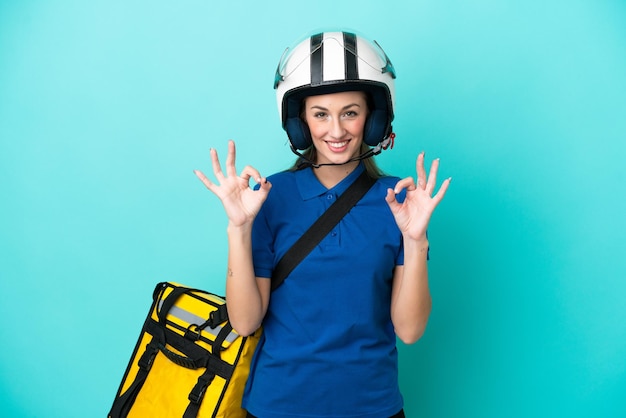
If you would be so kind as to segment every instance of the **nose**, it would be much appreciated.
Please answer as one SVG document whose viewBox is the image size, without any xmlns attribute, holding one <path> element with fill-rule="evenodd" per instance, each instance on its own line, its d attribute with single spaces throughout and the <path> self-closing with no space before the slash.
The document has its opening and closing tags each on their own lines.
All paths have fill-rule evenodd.
<svg viewBox="0 0 626 418">
<path fill-rule="evenodd" d="M 329 131 L 329 135 L 334 139 L 338 139 L 342 138 L 345 134 L 345 130 L 340 119 L 341 118 L 332 118 L 330 127 Z"/>
</svg>

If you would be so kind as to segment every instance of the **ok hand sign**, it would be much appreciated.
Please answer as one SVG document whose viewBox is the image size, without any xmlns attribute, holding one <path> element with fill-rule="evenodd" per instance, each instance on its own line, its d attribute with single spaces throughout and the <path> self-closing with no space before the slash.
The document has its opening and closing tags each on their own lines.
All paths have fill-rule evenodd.
<svg viewBox="0 0 626 418">
<path fill-rule="evenodd" d="M 437 173 L 439 165 L 439 159 L 434 160 L 431 165 L 430 172 L 427 178 L 424 166 L 424 151 L 418 155 L 416 164 L 417 174 L 417 184 L 415 184 L 412 177 L 409 177 L 399 180 L 394 189 L 388 189 L 386 199 L 398 226 L 405 237 L 415 240 L 426 240 L 426 231 L 433 211 L 443 198 L 452 178 L 445 179 L 437 192 L 433 197 L 436 184 Z M 400 193 L 402 189 L 406 189 L 406 198 L 402 204 L 397 201 L 395 195 Z"/>
<path fill-rule="evenodd" d="M 267 179 L 262 177 L 256 169 L 247 165 L 238 176 L 235 166 L 236 152 L 235 143 L 231 140 L 228 144 L 228 153 L 226 161 L 226 173 L 223 172 L 215 149 L 210 150 L 213 172 L 217 180 L 217 184 L 208 179 L 200 170 L 193 170 L 196 175 L 210 191 L 214 193 L 222 202 L 231 225 L 237 227 L 252 223 L 259 211 L 266 198 L 271 186 Z M 250 188 L 249 181 L 252 177 L 261 187 L 256 191 Z"/>
</svg>

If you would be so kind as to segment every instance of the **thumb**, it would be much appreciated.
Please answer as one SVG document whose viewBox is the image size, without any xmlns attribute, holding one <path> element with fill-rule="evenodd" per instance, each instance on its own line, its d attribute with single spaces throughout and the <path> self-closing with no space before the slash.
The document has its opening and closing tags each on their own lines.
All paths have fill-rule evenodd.
<svg viewBox="0 0 626 418">
<path fill-rule="evenodd" d="M 272 186 L 271 182 L 268 181 L 267 178 L 262 178 L 260 182 L 259 183 L 259 190 L 265 193 L 266 194 L 268 193 Z"/>
<path fill-rule="evenodd" d="M 394 189 L 388 188 L 387 191 L 387 195 L 386 193 L 385 199 L 389 206 L 392 212 L 395 213 L 398 209 L 400 207 L 400 203 L 396 200 L 396 195 L 393 190 Z"/>
</svg>

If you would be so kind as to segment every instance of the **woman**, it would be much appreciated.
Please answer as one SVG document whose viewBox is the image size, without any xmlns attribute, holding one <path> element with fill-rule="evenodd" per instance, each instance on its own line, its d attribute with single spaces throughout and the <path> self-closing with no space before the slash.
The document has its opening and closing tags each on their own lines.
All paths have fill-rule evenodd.
<svg viewBox="0 0 626 418">
<path fill-rule="evenodd" d="M 275 85 L 281 117 L 293 151 L 300 156 L 292 169 L 266 178 L 249 165 L 238 174 L 235 165 L 235 143 L 229 142 L 225 173 L 222 169 L 215 149 L 210 152 L 216 184 L 196 170 L 206 187 L 220 198 L 228 217 L 228 267 L 226 291 L 230 321 L 237 332 L 247 336 L 263 325 L 264 331 L 256 351 L 242 406 L 255 417 L 361 417 L 380 418 L 403 416 L 403 401 L 398 388 L 396 335 L 407 344 L 417 341 L 424 331 L 431 308 L 427 267 L 428 243 L 426 232 L 430 217 L 447 190 L 451 179 L 446 179 L 434 194 L 439 160 L 433 162 L 427 177 L 422 152 L 417 158 L 417 185 L 411 177 L 402 179 L 382 175 L 371 157 L 389 147 L 392 136 L 395 70 L 379 45 L 347 32 L 327 32 L 311 36 L 286 53 L 278 67 Z M 293 271 L 276 291 L 270 293 L 270 279 L 277 261 L 364 169 L 377 182 L 340 222 Z M 250 178 L 259 184 L 254 190 L 249 187 Z"/>
</svg>

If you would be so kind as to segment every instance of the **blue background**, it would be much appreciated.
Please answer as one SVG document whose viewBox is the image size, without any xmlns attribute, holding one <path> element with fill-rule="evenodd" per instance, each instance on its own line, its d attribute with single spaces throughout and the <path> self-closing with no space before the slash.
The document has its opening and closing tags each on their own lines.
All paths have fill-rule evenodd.
<svg viewBox="0 0 626 418">
<path fill-rule="evenodd" d="M 251 163 L 266 175 L 287 167 L 294 160 L 279 124 L 272 87 L 274 71 L 284 48 L 314 28 L 337 26 L 357 29 L 380 42 L 397 68 L 396 147 L 378 158 L 384 169 L 399 176 L 414 175 L 414 159 L 421 150 L 442 159 L 441 177 L 454 177 L 449 193 L 435 214 L 430 227 L 433 311 L 426 335 L 414 346 L 401 346 L 401 381 L 408 417 L 626 417 L 626 290 L 624 157 L 626 148 L 626 4 L 618 0 L 439 1 L 425 0 L 377 2 L 295 1 L 18 1 L 0 0 L 0 347 L 0 392 L 3 417 L 103 417 L 108 411 L 150 303 L 151 290 L 157 281 L 173 280 L 221 292 L 225 268 L 226 220 L 218 200 L 195 179 L 192 169 L 210 170 L 208 149 L 215 146 L 223 157 L 228 138 L 237 140 L 239 168 Z"/>
</svg>

